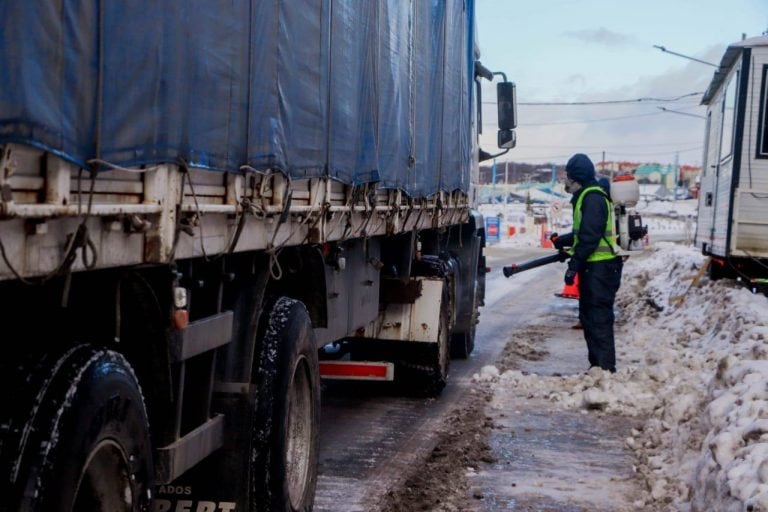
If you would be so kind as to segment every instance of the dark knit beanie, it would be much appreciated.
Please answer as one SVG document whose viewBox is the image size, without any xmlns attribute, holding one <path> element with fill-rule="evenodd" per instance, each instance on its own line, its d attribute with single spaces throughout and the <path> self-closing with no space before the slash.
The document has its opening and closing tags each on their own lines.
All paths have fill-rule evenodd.
<svg viewBox="0 0 768 512">
<path fill-rule="evenodd" d="M 595 181 L 595 169 L 593 163 L 586 154 L 577 153 L 570 158 L 566 165 L 566 174 L 570 179 L 583 185 Z"/>
</svg>

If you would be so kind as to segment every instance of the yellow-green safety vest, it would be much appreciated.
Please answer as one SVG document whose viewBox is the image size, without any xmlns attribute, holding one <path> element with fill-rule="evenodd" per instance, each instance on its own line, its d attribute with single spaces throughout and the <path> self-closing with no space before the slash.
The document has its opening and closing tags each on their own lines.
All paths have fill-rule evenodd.
<svg viewBox="0 0 768 512">
<path fill-rule="evenodd" d="M 578 234 L 581 222 L 582 216 L 581 208 L 584 197 L 589 193 L 593 192 L 598 192 L 606 201 L 608 213 L 604 235 L 600 240 L 598 245 L 594 252 L 588 256 L 587 262 L 606 261 L 614 258 L 616 254 L 614 247 L 616 244 L 616 237 L 613 230 L 614 223 L 613 210 L 612 204 L 601 187 L 596 185 L 588 187 L 582 192 L 577 200 L 573 213 L 573 225 L 574 247 L 578 245 Z"/>
</svg>

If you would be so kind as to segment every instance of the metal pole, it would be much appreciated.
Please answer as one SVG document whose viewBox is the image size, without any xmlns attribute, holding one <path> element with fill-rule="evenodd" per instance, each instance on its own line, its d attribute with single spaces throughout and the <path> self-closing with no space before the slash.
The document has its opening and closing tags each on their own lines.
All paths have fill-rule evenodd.
<svg viewBox="0 0 768 512">
<path fill-rule="evenodd" d="M 679 153 L 676 152 L 675 156 L 675 160 L 674 177 L 673 201 L 676 201 L 677 199 L 678 177 L 679 169 L 678 161 L 679 163 Z"/>
<path fill-rule="evenodd" d="M 505 185 L 504 190 L 504 204 L 508 204 L 510 190 L 508 184 L 509 186 L 508 173 L 509 161 L 508 159 L 505 163 L 504 181 Z"/>
<path fill-rule="evenodd" d="M 493 201 L 495 201 L 496 193 L 496 172 L 497 170 L 496 165 L 496 161 L 494 158 L 492 165 L 492 193 Z"/>
</svg>

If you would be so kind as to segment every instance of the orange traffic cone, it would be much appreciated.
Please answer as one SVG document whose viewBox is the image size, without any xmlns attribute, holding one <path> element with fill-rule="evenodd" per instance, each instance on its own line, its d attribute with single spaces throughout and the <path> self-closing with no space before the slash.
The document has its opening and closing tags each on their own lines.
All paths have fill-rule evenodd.
<svg viewBox="0 0 768 512">
<path fill-rule="evenodd" d="M 562 292 L 554 294 L 557 296 L 563 298 L 574 299 L 578 299 L 579 297 L 578 278 L 578 274 L 575 275 L 574 281 L 572 285 L 565 284 L 563 288 Z"/>
</svg>

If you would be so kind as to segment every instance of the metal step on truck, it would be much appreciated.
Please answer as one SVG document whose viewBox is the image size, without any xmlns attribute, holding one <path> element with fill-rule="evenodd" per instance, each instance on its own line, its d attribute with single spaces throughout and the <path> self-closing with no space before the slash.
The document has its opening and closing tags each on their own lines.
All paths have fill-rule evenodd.
<svg viewBox="0 0 768 512">
<path fill-rule="evenodd" d="M 0 511 L 202 512 L 311 511 L 316 486 L 321 377 L 394 380 L 409 392 L 437 396 L 447 381 L 450 357 L 468 357 L 484 293 L 483 221 L 472 208 L 479 159 L 493 157 L 479 148 L 481 80 L 504 79 L 497 83 L 499 117 L 498 146 L 506 151 L 515 145 L 515 86 L 479 63 L 473 1 L 248 0 L 225 2 L 109 2 L 102 0 L 10 0 L 0 3 L 0 312 L 4 332 L 0 350 Z"/>
</svg>

